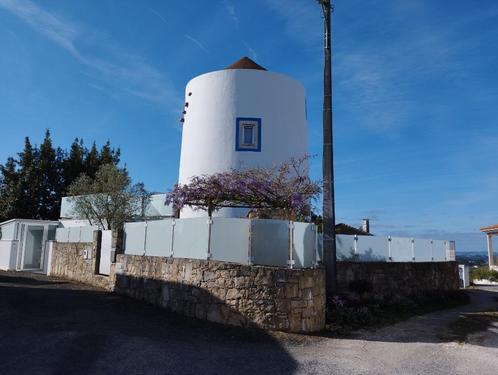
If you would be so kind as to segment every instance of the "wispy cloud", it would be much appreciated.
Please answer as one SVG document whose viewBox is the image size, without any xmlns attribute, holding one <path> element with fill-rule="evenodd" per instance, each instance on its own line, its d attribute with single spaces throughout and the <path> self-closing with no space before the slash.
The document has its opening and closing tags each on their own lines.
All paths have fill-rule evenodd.
<svg viewBox="0 0 498 375">
<path fill-rule="evenodd" d="M 107 86 L 124 93 L 139 97 L 148 101 L 164 105 L 172 111 L 176 111 L 181 100 L 180 96 L 169 79 L 161 72 L 149 64 L 141 57 L 120 49 L 108 39 L 100 40 L 95 31 L 88 28 L 83 25 L 72 22 L 53 12 L 47 10 L 28 0 L 0 0 L 0 6 L 6 9 L 20 18 L 34 30 L 69 52 L 76 60 L 87 67 L 91 68 L 95 77 L 106 82 Z M 106 55 L 100 55 L 89 50 L 106 50 Z M 81 49 L 77 45 L 85 43 L 92 48 Z"/>
<path fill-rule="evenodd" d="M 188 34 L 184 34 L 184 37 L 189 40 L 193 42 L 196 45 L 203 51 L 207 53 L 209 53 L 208 49 L 197 39 Z"/>
<path fill-rule="evenodd" d="M 309 44 L 310 41 L 316 41 L 316 45 L 321 44 L 321 37 L 320 37 L 322 30 L 321 11 L 319 6 L 315 1 L 287 0 L 284 2 L 280 0 L 264 0 L 268 7 L 280 17 L 284 23 L 286 32 L 294 39 L 302 43 Z"/>
<path fill-rule="evenodd" d="M 404 128 L 419 114 L 422 106 L 427 117 L 435 116 L 441 111 L 447 110 L 444 96 L 438 102 L 428 102 L 424 96 L 420 96 L 420 83 L 440 80 L 444 76 L 448 83 L 456 85 L 466 79 L 471 64 L 466 63 L 480 44 L 496 39 L 496 35 L 477 35 L 466 33 L 467 24 L 486 22 L 496 16 L 496 9 L 469 11 L 464 19 L 448 20 L 443 24 L 431 22 L 408 24 L 401 24 L 399 20 L 409 19 L 414 10 L 413 6 L 394 8 L 397 16 L 385 21 L 390 26 L 351 23 L 343 27 L 341 37 L 336 44 L 334 64 L 337 92 L 342 93 L 339 101 L 341 108 L 354 116 L 359 125 L 387 133 Z M 377 36 L 358 41 L 357 36 L 361 33 Z M 393 34 L 391 30 L 397 30 L 398 34 Z M 432 90 L 427 90 L 429 96 Z M 376 21 L 374 14 L 372 21 Z"/>
<path fill-rule="evenodd" d="M 161 20 L 166 24 L 168 24 L 167 20 L 162 16 L 159 12 L 152 8 L 149 8 L 150 12 L 152 12 L 154 14 Z"/>
<path fill-rule="evenodd" d="M 235 7 L 231 1 L 227 0 L 223 0 L 222 2 L 231 19 L 238 25 L 239 24 L 239 20 Z"/>
<path fill-rule="evenodd" d="M 250 55 L 251 59 L 256 60 L 257 60 L 258 56 L 256 52 L 247 42 L 243 41 L 244 44 Z"/>
</svg>

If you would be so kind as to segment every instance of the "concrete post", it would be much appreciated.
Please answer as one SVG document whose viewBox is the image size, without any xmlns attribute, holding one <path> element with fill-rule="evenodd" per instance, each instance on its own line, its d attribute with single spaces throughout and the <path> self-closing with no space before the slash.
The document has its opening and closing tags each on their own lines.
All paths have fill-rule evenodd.
<svg viewBox="0 0 498 375">
<path fill-rule="evenodd" d="M 487 235 L 487 241 L 488 259 L 489 266 L 491 269 L 494 264 L 493 245 L 493 238 L 492 240 L 493 235 L 489 233 Z"/>
</svg>

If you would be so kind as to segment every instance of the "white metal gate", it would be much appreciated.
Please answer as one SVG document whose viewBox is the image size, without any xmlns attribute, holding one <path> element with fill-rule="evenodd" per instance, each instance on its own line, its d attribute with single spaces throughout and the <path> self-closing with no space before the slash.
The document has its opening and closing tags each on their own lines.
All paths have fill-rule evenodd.
<svg viewBox="0 0 498 375">
<path fill-rule="evenodd" d="M 106 275 L 110 274 L 111 257 L 112 235 L 112 230 L 103 230 L 101 240 L 100 256 L 99 267 L 99 274 Z"/>
</svg>

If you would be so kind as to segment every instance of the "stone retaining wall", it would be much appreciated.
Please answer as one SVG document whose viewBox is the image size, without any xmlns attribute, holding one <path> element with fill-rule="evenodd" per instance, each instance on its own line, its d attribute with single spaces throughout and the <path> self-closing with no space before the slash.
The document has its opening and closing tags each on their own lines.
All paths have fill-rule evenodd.
<svg viewBox="0 0 498 375">
<path fill-rule="evenodd" d="M 458 266 L 457 262 L 405 262 L 401 263 L 393 262 L 338 262 L 337 265 L 339 293 L 351 297 L 358 297 L 358 292 L 365 292 L 363 296 L 378 299 L 397 297 L 405 298 L 421 292 L 432 291 L 451 291 L 460 289 Z"/>
<path fill-rule="evenodd" d="M 189 316 L 220 323 L 242 326 L 255 326 L 267 329 L 295 332 L 310 332 L 322 330 L 325 324 L 325 269 L 294 269 L 260 266 L 251 266 L 215 261 L 146 256 L 116 255 L 116 262 L 111 265 L 110 276 L 98 275 L 98 263 L 100 239 L 99 232 L 95 232 L 94 243 L 53 243 L 51 260 L 51 275 L 67 278 L 110 290 Z M 459 289 L 458 266 L 456 262 L 399 263 L 379 262 L 337 262 L 339 294 L 354 298 L 363 297 L 378 299 L 397 297 L 403 298 L 425 291 L 450 291 Z M 112 248 L 119 249 L 119 237 L 114 235 Z"/>
<path fill-rule="evenodd" d="M 256 326 L 261 328 L 295 332 L 307 332 L 318 331 L 324 328 L 325 320 L 325 277 L 323 269 L 289 269 L 260 266 L 251 266 L 215 261 L 143 256 L 118 255 L 116 266 L 116 292 L 154 304 L 185 315 L 220 323 L 242 326 Z"/>
<path fill-rule="evenodd" d="M 62 243 L 54 242 L 52 248 L 50 271 L 51 276 L 61 277 L 91 285 L 108 290 L 113 290 L 115 281 L 114 274 L 114 264 L 111 264 L 111 271 L 109 276 L 98 275 L 98 262 L 100 239 L 98 230 L 94 234 L 94 242 L 88 243 Z"/>
</svg>

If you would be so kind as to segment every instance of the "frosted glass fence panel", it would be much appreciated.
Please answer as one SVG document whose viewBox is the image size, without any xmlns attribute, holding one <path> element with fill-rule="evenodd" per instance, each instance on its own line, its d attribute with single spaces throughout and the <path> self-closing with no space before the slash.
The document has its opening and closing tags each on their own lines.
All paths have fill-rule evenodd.
<svg viewBox="0 0 498 375">
<path fill-rule="evenodd" d="M 448 241 L 438 240 L 434 240 L 433 243 L 433 255 L 434 261 L 446 261 L 446 252 L 447 248 L 449 245 Z"/>
<path fill-rule="evenodd" d="M 163 220 L 153 221 L 147 222 L 145 246 L 145 255 L 150 256 L 171 256 L 172 252 L 173 234 L 173 222 L 172 218 L 167 220 Z"/>
<path fill-rule="evenodd" d="M 214 218 L 211 225 L 211 250 L 211 259 L 223 261 L 247 264 L 249 260 L 250 230 L 251 221 L 248 219 Z"/>
<path fill-rule="evenodd" d="M 209 231 L 208 218 L 188 218 L 186 219 L 175 220 L 175 224 L 173 242 L 173 256 L 176 258 L 183 258 L 206 259 L 208 255 Z"/>
<path fill-rule="evenodd" d="M 341 261 L 350 261 L 354 260 L 355 251 L 354 236 L 348 235 L 336 235 L 336 258 Z"/>
<path fill-rule="evenodd" d="M 65 243 L 69 241 L 69 228 L 57 228 L 56 231 L 56 241 L 58 242 Z"/>
<path fill-rule="evenodd" d="M 16 270 L 17 248 L 17 241 L 13 240 L 0 240 L 0 270 Z"/>
<path fill-rule="evenodd" d="M 414 247 L 415 261 L 418 262 L 428 262 L 432 261 L 432 241 L 428 239 L 415 239 L 414 242 Z"/>
<path fill-rule="evenodd" d="M 81 228 L 82 227 L 70 227 L 69 230 L 69 237 L 68 242 L 73 243 L 75 243 L 80 242 Z"/>
<path fill-rule="evenodd" d="M 380 261 L 387 261 L 389 258 L 389 246 L 387 237 L 377 236 L 357 236 L 357 246 L 355 256 L 355 260 L 363 262 Z"/>
<path fill-rule="evenodd" d="M 392 237 L 391 240 L 391 254 L 393 262 L 406 262 L 413 261 L 412 256 L 412 238 Z"/>
<path fill-rule="evenodd" d="M 251 252 L 254 264 L 281 266 L 288 266 L 287 262 L 289 259 L 289 221 L 257 219 L 252 221 Z"/>
<path fill-rule="evenodd" d="M 316 239 L 316 229 L 315 225 L 307 223 L 293 222 L 293 239 L 292 254 L 294 263 L 294 267 L 302 268 L 309 267 L 313 267 L 316 263 L 316 253 L 315 249 Z"/>
<path fill-rule="evenodd" d="M 93 242 L 94 235 L 94 231 L 98 229 L 97 227 L 85 226 L 87 227 L 81 227 L 80 230 L 80 242 L 89 243 L 89 242 Z"/>
<path fill-rule="evenodd" d="M 124 244 L 125 254 L 132 255 L 144 255 L 145 249 L 145 231 L 146 229 L 145 222 L 137 222 L 135 223 L 125 223 L 124 228 Z"/>
</svg>

